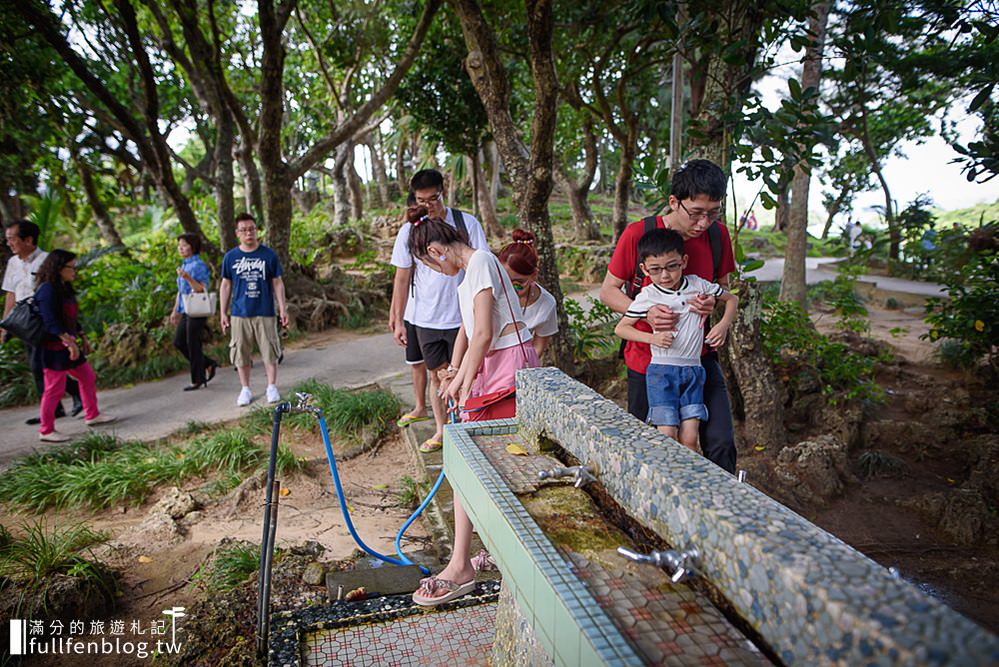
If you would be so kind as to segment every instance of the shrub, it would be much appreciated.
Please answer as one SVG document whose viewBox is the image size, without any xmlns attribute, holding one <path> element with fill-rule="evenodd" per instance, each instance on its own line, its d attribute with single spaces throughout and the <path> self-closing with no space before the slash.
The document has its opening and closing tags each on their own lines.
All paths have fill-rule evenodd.
<svg viewBox="0 0 999 667">
<path fill-rule="evenodd" d="M 259 572 L 260 560 L 260 546 L 242 542 L 228 542 L 218 546 L 208 561 L 199 568 L 191 578 L 191 587 L 201 585 L 207 592 L 218 593 L 230 590 L 247 580 L 251 575 Z"/>
<path fill-rule="evenodd" d="M 608 354 L 617 349 L 620 340 L 612 333 L 619 316 L 604 304 L 590 297 L 590 309 L 586 312 L 579 302 L 571 298 L 565 298 L 564 302 L 569 328 L 568 334 L 574 357 L 578 361 L 591 359 Z"/>
<path fill-rule="evenodd" d="M 948 344 L 946 356 L 960 366 L 969 366 L 985 356 L 994 372 L 997 367 L 997 349 L 999 345 L 999 254 L 994 250 L 986 250 L 971 255 L 963 266 L 944 277 L 944 283 L 948 289 L 949 299 L 929 298 L 926 308 L 926 320 L 931 330 L 922 336 L 932 341 L 947 339 L 954 341 Z"/>
<path fill-rule="evenodd" d="M 855 290 L 856 280 L 863 270 L 863 265 L 859 264 L 845 263 L 840 266 L 838 275 L 834 281 L 823 281 L 809 289 L 809 295 L 812 299 L 821 301 L 833 308 L 838 317 L 837 326 L 841 331 L 857 333 L 865 333 L 869 331 L 870 325 L 867 319 L 868 312 L 863 300 Z"/>
<path fill-rule="evenodd" d="M 834 397 L 839 394 L 848 399 L 879 401 L 884 397 L 882 390 L 873 379 L 875 366 L 880 359 L 861 355 L 854 352 L 845 344 L 833 341 L 816 331 L 804 309 L 796 303 L 774 301 L 766 304 L 761 325 L 761 338 L 763 346 L 776 367 L 793 377 L 800 373 L 814 374 L 821 386 L 823 394 Z"/>
</svg>

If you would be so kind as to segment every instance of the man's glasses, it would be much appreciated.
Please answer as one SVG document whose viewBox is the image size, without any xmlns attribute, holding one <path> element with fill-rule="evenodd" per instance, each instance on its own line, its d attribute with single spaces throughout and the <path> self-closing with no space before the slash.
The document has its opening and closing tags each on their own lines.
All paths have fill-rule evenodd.
<svg viewBox="0 0 999 667">
<path fill-rule="evenodd" d="M 424 206 L 430 206 L 437 202 L 442 200 L 443 195 L 443 191 L 438 191 L 434 196 L 428 199 L 424 199 L 417 197 L 415 200 L 416 204 Z"/>
<path fill-rule="evenodd" d="M 698 221 L 706 219 L 713 223 L 719 221 L 722 217 L 722 209 L 718 209 L 706 212 L 696 211 L 698 212 L 692 212 L 687 209 L 682 202 L 678 200 L 678 204 L 683 210 L 691 221 Z"/>
<path fill-rule="evenodd" d="M 671 273 L 674 273 L 682 270 L 684 265 L 680 262 L 674 262 L 663 266 L 647 266 L 643 267 L 646 274 L 652 276 L 660 275 L 664 271 Z"/>
<path fill-rule="evenodd" d="M 237 228 L 236 231 L 238 233 L 245 234 L 254 233 L 257 231 L 256 228 L 249 228 L 243 227 L 245 228 Z"/>
</svg>

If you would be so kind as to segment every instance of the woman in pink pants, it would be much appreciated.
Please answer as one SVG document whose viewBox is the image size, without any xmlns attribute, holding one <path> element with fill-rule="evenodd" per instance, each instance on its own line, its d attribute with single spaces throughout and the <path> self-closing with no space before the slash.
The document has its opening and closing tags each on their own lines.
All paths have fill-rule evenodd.
<svg viewBox="0 0 999 667">
<path fill-rule="evenodd" d="M 76 279 L 76 255 L 68 250 L 57 249 L 50 252 L 38 270 L 35 300 L 39 308 L 47 334 L 41 345 L 44 379 L 44 389 L 41 404 L 39 439 L 46 442 L 63 442 L 69 440 L 71 436 L 55 431 L 54 426 L 56 408 L 65 390 L 67 374 L 78 380 L 84 411 L 85 423 L 89 426 L 113 422 L 117 418 L 99 413 L 96 392 L 96 375 L 84 355 L 91 350 L 78 322 L 78 307 L 71 283 Z"/>
</svg>

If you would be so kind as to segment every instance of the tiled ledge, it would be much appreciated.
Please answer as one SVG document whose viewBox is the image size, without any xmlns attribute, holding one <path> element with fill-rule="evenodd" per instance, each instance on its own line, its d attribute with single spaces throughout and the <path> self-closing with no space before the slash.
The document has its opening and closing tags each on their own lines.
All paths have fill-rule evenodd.
<svg viewBox="0 0 999 667">
<path fill-rule="evenodd" d="M 634 518 L 676 547 L 691 542 L 701 550 L 703 576 L 718 589 L 786 664 L 793 665 L 844 664 L 935 664 L 966 665 L 999 664 L 999 639 L 902 580 L 892 577 L 884 568 L 749 485 L 740 483 L 715 465 L 631 417 L 613 403 L 558 370 L 549 368 L 518 371 L 518 424 L 527 437 L 546 435 L 581 461 L 595 463 L 601 484 Z"/>
<path fill-rule="evenodd" d="M 482 424 L 449 425 L 445 427 L 444 465 L 446 474 L 483 541 L 496 560 L 503 577 L 504 585 L 510 590 L 526 620 L 530 621 L 538 641 L 556 665 L 567 667 L 582 665 L 643 665 L 642 660 L 615 629 L 612 621 L 572 572 L 570 567 L 543 533 L 473 441 L 475 436 L 512 433 L 517 430 L 516 420 L 498 420 Z"/>
</svg>

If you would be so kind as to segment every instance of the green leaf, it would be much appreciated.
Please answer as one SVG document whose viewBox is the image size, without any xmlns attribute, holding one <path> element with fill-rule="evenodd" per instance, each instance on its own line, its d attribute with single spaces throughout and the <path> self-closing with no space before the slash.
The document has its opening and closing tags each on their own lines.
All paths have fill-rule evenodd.
<svg viewBox="0 0 999 667">
<path fill-rule="evenodd" d="M 788 80 L 788 86 L 791 97 L 795 100 L 801 100 L 802 95 L 802 91 L 800 83 L 796 78 L 792 78 Z"/>
</svg>

